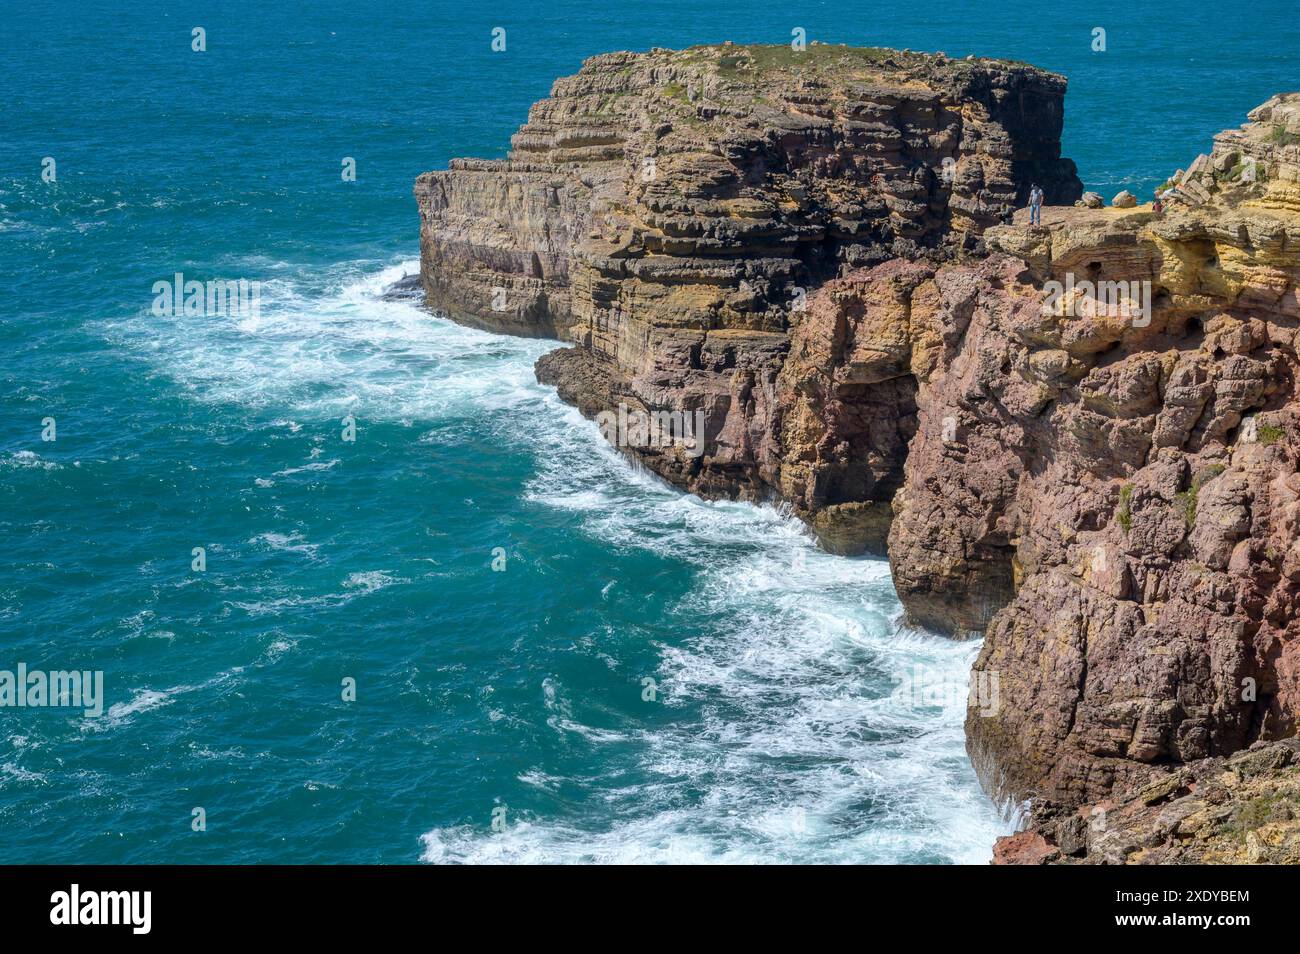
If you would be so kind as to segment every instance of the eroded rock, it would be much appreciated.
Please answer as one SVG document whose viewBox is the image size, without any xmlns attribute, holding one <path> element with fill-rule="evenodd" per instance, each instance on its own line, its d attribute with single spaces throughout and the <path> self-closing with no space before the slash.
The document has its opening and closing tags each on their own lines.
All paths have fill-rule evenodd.
<svg viewBox="0 0 1300 954">
<path fill-rule="evenodd" d="M 980 245 L 980 236 L 1026 200 L 1031 177 L 1055 203 L 1074 201 L 1081 189 L 1072 163 L 1059 155 L 1064 79 L 1019 63 L 820 45 L 798 53 L 787 47 L 726 45 L 595 56 L 574 76 L 557 79 L 550 98 L 534 105 L 506 161 L 454 160 L 447 171 L 422 174 L 415 189 L 421 213 L 422 275 L 429 305 L 460 321 L 503 332 L 557 337 L 573 342 L 579 355 L 542 358 L 538 373 L 591 416 L 606 412 L 706 414 L 704 453 L 688 460 L 658 447 L 629 447 L 647 465 L 693 492 L 751 499 L 787 498 L 836 552 L 882 551 L 916 414 L 908 283 L 924 280 L 915 270 L 876 280 L 869 270 L 884 262 L 939 263 Z M 879 298 L 859 301 L 859 289 Z"/>
<path fill-rule="evenodd" d="M 1220 824 L 1200 774 L 1193 793 L 1161 777 L 1293 733 L 1300 700 L 1300 430 L 1296 383 L 1300 304 L 1300 156 L 1277 128 L 1292 129 L 1300 96 L 1275 97 L 1181 173 L 1166 210 L 1072 207 L 1081 187 L 1058 150 L 1062 80 L 1021 65 L 818 46 L 805 61 L 775 47 L 709 47 L 596 57 L 533 109 L 508 162 L 463 161 L 419 179 L 423 283 L 429 302 L 461 320 L 499 330 L 560 336 L 575 344 L 542 357 L 537 375 L 591 417 L 622 410 L 700 415 L 702 444 L 626 447 L 663 476 L 702 495 L 787 501 L 836 553 L 887 548 L 897 590 L 912 620 L 945 633 L 985 635 L 976 670 L 998 684 L 999 704 L 972 711 L 966 724 L 972 760 L 992 793 L 1033 801 L 1050 822 L 1014 852 L 1039 861 L 1081 856 L 1113 862 L 1155 857 L 1168 840 Z M 1059 834 L 1061 817 L 1151 783 L 1170 790 L 1133 812 L 1153 825 Z M 1033 179 L 1049 192 L 1041 226 L 1009 215 Z M 1261 834 L 1240 852 L 1287 857 L 1290 835 Z"/>
</svg>

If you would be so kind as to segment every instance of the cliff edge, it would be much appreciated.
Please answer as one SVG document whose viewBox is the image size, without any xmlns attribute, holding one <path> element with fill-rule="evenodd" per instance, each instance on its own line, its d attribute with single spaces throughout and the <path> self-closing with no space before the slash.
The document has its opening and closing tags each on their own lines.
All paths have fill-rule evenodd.
<svg viewBox="0 0 1300 954">
<path fill-rule="evenodd" d="M 422 278 L 429 304 L 463 322 L 496 331 L 557 337 L 577 343 L 540 360 L 538 376 L 589 415 L 624 408 L 634 418 L 667 414 L 703 423 L 692 453 L 678 442 L 632 438 L 619 442 L 665 478 L 703 495 L 789 500 L 835 550 L 883 550 L 890 501 L 901 480 L 901 461 L 914 429 L 913 380 L 885 354 L 870 358 L 853 380 L 777 381 L 813 292 L 833 277 L 894 259 L 941 262 L 978 247 L 985 228 L 1005 220 L 1037 181 L 1052 202 L 1072 202 L 1082 191 L 1072 163 L 1059 156 L 1065 79 L 1023 64 L 815 44 L 800 52 L 785 46 L 714 46 L 600 55 L 585 62 L 579 74 L 556 81 L 550 98 L 533 105 L 506 161 L 453 160 L 449 170 L 419 176 L 415 189 L 421 215 Z M 824 386 L 811 417 L 785 420 L 778 391 Z M 805 359 L 825 366 L 846 359 L 842 342 L 806 342 Z M 843 403 L 844 411 L 829 428 L 823 420 Z"/>
<path fill-rule="evenodd" d="M 835 552 L 887 551 L 898 593 L 912 621 L 951 635 L 984 634 L 967 734 L 972 760 L 991 794 L 1033 806 L 1028 830 L 999 848 L 999 861 L 1172 859 L 1170 845 L 1117 833 L 1149 822 L 1143 811 L 1112 811 L 1105 839 L 1078 821 L 1100 806 L 1155 805 L 1213 790 L 1215 825 L 1162 829 L 1167 837 L 1242 829 L 1231 785 L 1204 781 L 1235 755 L 1293 736 L 1300 695 L 1300 486 L 1296 378 L 1300 299 L 1300 95 L 1276 96 L 1170 180 L 1164 208 L 1086 208 L 1073 164 L 1059 155 L 1064 79 L 1020 63 L 813 45 L 806 49 L 722 46 L 596 56 L 533 107 L 506 161 L 461 160 L 418 179 L 423 287 L 429 305 L 469 325 L 572 342 L 538 360 L 537 376 L 602 425 L 611 440 L 677 485 L 703 495 L 787 502 Z M 1048 194 L 1041 225 L 1016 212 L 1035 182 Z M 1271 749 L 1279 799 L 1289 799 L 1292 757 Z M 1175 786 L 1152 803 L 1150 787 Z"/>
</svg>

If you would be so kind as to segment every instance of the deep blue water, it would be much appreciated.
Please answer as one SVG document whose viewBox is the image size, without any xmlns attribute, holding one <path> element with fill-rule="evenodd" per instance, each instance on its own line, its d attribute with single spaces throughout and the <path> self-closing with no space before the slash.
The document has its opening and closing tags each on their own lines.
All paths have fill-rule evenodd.
<svg viewBox="0 0 1300 954">
<path fill-rule="evenodd" d="M 896 630 L 898 606 L 883 562 L 829 557 L 775 510 L 690 499 L 635 471 L 531 376 L 532 360 L 552 345 L 470 332 L 376 296 L 418 256 L 412 179 L 458 155 L 500 157 L 531 103 L 594 52 L 721 41 L 786 42 L 797 25 L 815 40 L 1016 57 L 1069 75 L 1065 147 L 1091 189 L 1148 191 L 1271 93 L 1295 87 L 1300 25 L 1292 4 L 974 3 L 440 3 L 5 3 L 0 8 L 0 667 L 103 670 L 106 708 L 98 720 L 64 708 L 0 709 L 0 862 L 395 862 L 457 860 L 983 861 L 1004 824 L 979 791 L 963 751 L 960 699 L 913 706 L 896 678 L 915 669 L 959 685 L 978 647 Z M 266 282 L 260 317 L 155 317 L 151 285 L 178 271 L 199 279 L 242 278 Z M 507 28 L 507 52 L 490 51 L 494 26 Z M 356 158 L 357 182 L 341 181 L 341 158 Z M 190 50 L 193 26 L 207 30 L 207 52 Z M 1107 29 L 1107 51 L 1090 50 L 1094 26 Z M 191 570 L 192 548 L 206 548 L 207 571 Z M 41 180 L 43 158 L 56 159 L 57 181 Z M 358 439 L 343 441 L 341 419 L 351 414 Z M 356 701 L 341 699 L 345 678 L 356 679 Z M 58 439 L 40 439 L 50 416 Z"/>
</svg>

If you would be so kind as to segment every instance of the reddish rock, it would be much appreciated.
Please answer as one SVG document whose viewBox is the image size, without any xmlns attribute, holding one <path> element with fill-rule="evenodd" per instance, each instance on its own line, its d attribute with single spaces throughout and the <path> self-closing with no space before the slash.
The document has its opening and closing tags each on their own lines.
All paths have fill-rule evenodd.
<svg viewBox="0 0 1300 954">
<path fill-rule="evenodd" d="M 992 865 L 1045 865 L 1060 858 L 1060 851 L 1056 846 L 1049 844 L 1041 834 L 1033 831 L 1023 831 L 1013 835 L 999 838 L 994 846 Z"/>
<path fill-rule="evenodd" d="M 1049 817 L 1158 780 L 1162 772 L 1292 735 L 1300 705 L 1300 191 L 1295 149 L 1277 143 L 1270 123 L 1300 121 L 1300 94 L 1272 99 L 1183 178 L 1197 187 L 1157 216 L 1141 209 L 1045 208 L 1042 225 L 995 225 L 1027 189 L 1017 170 L 1049 168 L 1053 192 L 1073 202 L 1079 184 L 1058 151 L 1060 79 L 1025 67 L 824 51 L 797 71 L 759 49 L 599 56 L 534 109 L 508 163 L 462 163 L 419 179 L 424 283 L 430 303 L 487 328 L 564 336 L 577 345 L 540 359 L 537 374 L 585 412 L 699 412 L 704 440 L 697 455 L 676 444 L 628 449 L 669 480 L 703 495 L 786 501 L 837 552 L 887 547 L 896 588 L 911 620 L 945 633 L 985 636 L 975 670 L 998 694 L 967 714 L 968 749 L 986 787 L 998 796 L 1032 800 Z M 1188 822 L 1179 788 L 1168 801 L 1131 809 L 1157 824 L 1140 837 L 1068 823 L 1069 853 L 1126 861 Z M 1055 848 L 1031 831 L 999 844 L 1003 857 L 1047 858 Z M 927 164 L 956 156 L 954 181 L 936 180 Z M 504 311 L 485 304 L 493 287 L 505 288 Z M 654 176 L 640 180 L 643 158 L 656 158 Z"/>
</svg>

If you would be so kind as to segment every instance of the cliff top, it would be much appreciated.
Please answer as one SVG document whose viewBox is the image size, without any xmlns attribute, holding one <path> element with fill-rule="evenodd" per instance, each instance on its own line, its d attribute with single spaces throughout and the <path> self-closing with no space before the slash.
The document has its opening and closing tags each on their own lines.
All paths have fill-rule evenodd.
<svg viewBox="0 0 1300 954">
<path fill-rule="evenodd" d="M 828 44 L 813 40 L 801 51 L 788 44 L 702 44 L 679 50 L 654 48 L 647 52 L 616 52 L 597 55 L 584 61 L 583 69 L 600 69 L 608 65 L 629 66 L 632 60 L 642 64 L 654 62 L 697 65 L 738 76 L 751 75 L 756 77 L 779 72 L 820 73 L 841 79 L 854 79 L 856 74 L 877 76 L 885 74 L 960 72 L 978 69 L 1023 70 L 1065 81 L 1064 77 L 1016 60 L 987 57 L 950 58 L 943 52 L 929 53 L 880 47 L 856 47 L 845 44 Z"/>
<path fill-rule="evenodd" d="M 586 60 L 578 73 L 554 80 L 549 98 L 533 103 L 504 160 L 452 159 L 448 170 L 424 174 L 416 181 L 429 243 L 446 262 L 470 249 L 500 288 L 508 275 L 530 283 L 519 291 L 519 326 L 569 324 L 568 277 L 579 268 L 593 269 L 609 282 L 652 288 L 653 312 L 667 324 L 768 331 L 786 327 L 793 288 L 808 288 L 845 269 L 903 254 L 944 260 L 975 244 L 983 230 L 1005 218 L 1037 181 L 1051 202 L 1072 201 L 1083 191 L 1072 162 L 1059 156 L 1065 80 L 1055 74 L 1013 62 L 816 43 L 806 46 L 725 44 L 602 54 Z M 484 300 L 476 292 L 463 306 Z"/>
<path fill-rule="evenodd" d="M 1012 224 L 993 227 L 984 234 L 989 247 L 1026 260 L 1042 275 L 1082 265 L 1078 252 L 1090 261 L 1108 263 L 1111 270 L 1132 271 L 1135 278 L 1158 271 L 1157 249 L 1196 235 L 1229 246 L 1241 245 L 1253 252 L 1250 263 L 1255 268 L 1294 268 L 1300 263 L 1291 238 L 1300 220 L 1300 93 L 1281 93 L 1249 112 L 1246 124 L 1215 134 L 1211 152 L 1199 154 L 1185 170 L 1180 169 L 1156 190 L 1164 200 L 1164 212 L 1156 213 L 1151 201 L 1126 207 L 1045 207 L 1040 225 L 1029 224 L 1029 209 L 1017 209 Z"/>
<path fill-rule="evenodd" d="M 552 96 L 568 96 L 593 81 L 606 93 L 631 92 L 695 104 L 706 97 L 732 106 L 750 99 L 756 104 L 790 98 L 790 91 L 815 96 L 816 91 L 843 91 L 853 100 L 882 92 L 882 88 L 947 94 L 953 100 L 965 98 L 972 86 L 995 87 L 1010 83 L 1033 86 L 1059 94 L 1065 92 L 1065 77 L 1013 60 L 969 57 L 955 60 L 943 54 L 883 48 L 825 44 L 814 41 L 800 51 L 787 44 L 755 45 L 720 44 L 695 46 L 682 50 L 656 48 L 644 53 L 614 52 L 588 58 L 577 75 L 557 81 Z"/>
<path fill-rule="evenodd" d="M 989 138 L 1033 140 L 1033 162 L 1048 162 L 1037 177 L 1051 181 L 1058 159 L 1065 77 L 1013 61 L 969 58 L 813 42 L 799 51 L 787 45 L 707 45 L 678 50 L 656 48 L 646 52 L 612 52 L 588 58 L 578 73 L 555 80 L 549 98 L 532 105 L 526 122 L 512 139 L 511 161 L 522 164 L 624 161 L 629 155 L 656 156 L 694 152 L 727 158 L 790 133 L 834 127 L 847 134 L 861 133 L 860 149 L 884 154 L 907 149 L 925 162 L 929 153 L 937 162 L 950 152 L 966 125 L 989 122 Z M 1006 155 L 1006 143 L 987 144 L 985 154 Z"/>
</svg>

